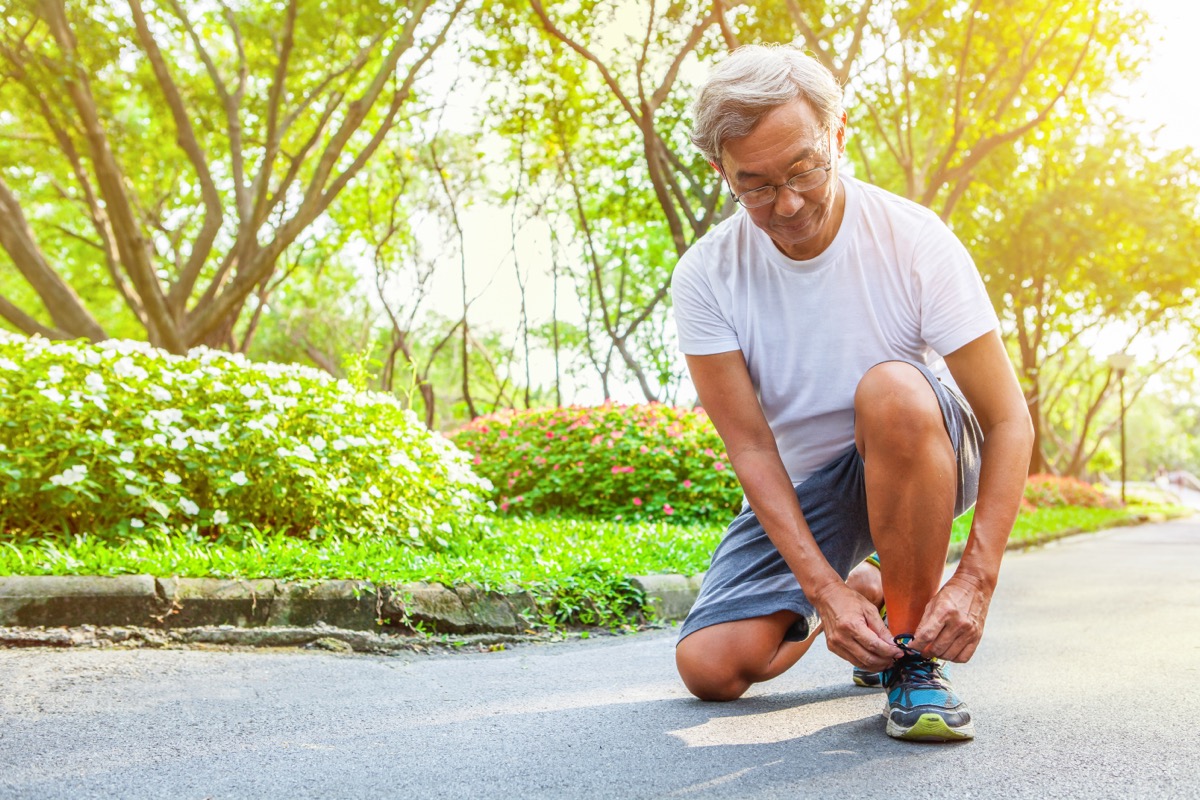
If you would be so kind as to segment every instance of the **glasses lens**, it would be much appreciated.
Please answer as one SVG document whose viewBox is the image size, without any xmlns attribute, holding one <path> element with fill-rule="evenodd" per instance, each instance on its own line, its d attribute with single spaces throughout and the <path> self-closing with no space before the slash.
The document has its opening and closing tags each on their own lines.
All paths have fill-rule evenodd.
<svg viewBox="0 0 1200 800">
<path fill-rule="evenodd" d="M 826 182 L 828 175 L 828 171 L 823 168 L 818 168 L 798 174 L 788 181 L 788 185 L 793 191 L 800 192 L 810 191 L 822 185 Z"/>
<path fill-rule="evenodd" d="M 771 186 L 767 186 L 746 192 L 739 196 L 738 200 L 745 208 L 756 208 L 770 203 L 775 199 L 776 191 L 775 187 Z"/>
</svg>

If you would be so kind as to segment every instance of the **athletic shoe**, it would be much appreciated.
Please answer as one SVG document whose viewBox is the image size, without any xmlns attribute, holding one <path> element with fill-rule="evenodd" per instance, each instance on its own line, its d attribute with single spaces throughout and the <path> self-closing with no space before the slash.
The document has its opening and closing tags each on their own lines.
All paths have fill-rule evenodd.
<svg viewBox="0 0 1200 800">
<path fill-rule="evenodd" d="M 857 686 L 867 688 L 879 688 L 883 686 L 883 680 L 882 673 L 875 671 L 870 671 L 856 667 L 853 668 L 852 677 L 853 683 Z"/>
<path fill-rule="evenodd" d="M 922 657 L 919 652 L 908 647 L 912 639 L 911 635 L 895 636 L 895 642 L 906 654 L 881 674 L 888 693 L 885 711 L 888 720 L 886 732 L 891 737 L 900 739 L 938 742 L 974 739 L 974 726 L 970 712 L 954 691 L 945 673 L 944 664 L 936 659 Z"/>
</svg>

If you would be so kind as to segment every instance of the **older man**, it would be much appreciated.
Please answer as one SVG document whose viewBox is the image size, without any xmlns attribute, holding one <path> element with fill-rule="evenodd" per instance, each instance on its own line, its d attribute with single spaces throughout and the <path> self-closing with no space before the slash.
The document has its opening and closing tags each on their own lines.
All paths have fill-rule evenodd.
<svg viewBox="0 0 1200 800">
<path fill-rule="evenodd" d="M 715 69 L 695 101 L 692 140 L 718 170 L 741 209 L 699 240 L 676 266 L 672 289 L 680 343 L 701 402 L 723 439 L 748 501 L 718 546 L 696 603 L 683 625 L 676 653 L 679 672 L 690 691 L 705 700 L 731 700 L 793 666 L 823 630 L 829 649 L 861 670 L 878 673 L 888 692 L 888 735 L 900 738 L 941 741 L 973 738 L 973 719 L 946 679 L 943 661 L 967 661 L 979 643 L 1005 545 L 1019 507 L 1032 441 L 1029 413 L 997 330 L 997 319 L 970 256 L 936 215 L 916 204 L 840 173 L 847 135 L 840 87 L 828 70 L 793 47 L 739 48 Z M 941 584 L 953 518 L 976 505 L 969 541 L 953 576 Z M 875 550 L 882 568 L 862 563 Z"/>
</svg>

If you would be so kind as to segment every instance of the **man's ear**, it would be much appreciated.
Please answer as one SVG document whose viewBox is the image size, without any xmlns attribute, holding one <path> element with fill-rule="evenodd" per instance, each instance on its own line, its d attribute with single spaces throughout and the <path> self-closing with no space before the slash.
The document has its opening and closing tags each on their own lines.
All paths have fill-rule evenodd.
<svg viewBox="0 0 1200 800">
<path fill-rule="evenodd" d="M 711 161 L 707 162 L 719 173 L 723 174 L 720 165 L 715 161 Z"/>
<path fill-rule="evenodd" d="M 846 149 L 847 133 L 847 115 L 844 110 L 840 117 L 835 139 L 835 145 L 839 156 L 844 154 Z"/>
</svg>

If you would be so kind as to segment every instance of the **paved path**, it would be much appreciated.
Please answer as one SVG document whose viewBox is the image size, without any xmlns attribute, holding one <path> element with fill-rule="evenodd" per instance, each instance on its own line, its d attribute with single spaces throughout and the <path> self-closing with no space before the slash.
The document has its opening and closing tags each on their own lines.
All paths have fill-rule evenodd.
<svg viewBox="0 0 1200 800">
<path fill-rule="evenodd" d="M 473 655 L 374 657 L 289 652 L 83 651 L 0 651 L 0 798 L 380 797 L 637 798 L 967 797 L 1200 798 L 1200 522 L 1185 520 L 1076 538 L 1036 551 L 1008 556 L 984 646 L 973 662 L 956 668 L 956 682 L 978 716 L 976 742 L 942 746 L 892 742 L 883 733 L 880 693 L 850 687 L 848 668 L 821 648 L 786 675 L 733 704 L 703 704 L 687 697 L 673 673 L 671 631 Z"/>
</svg>

